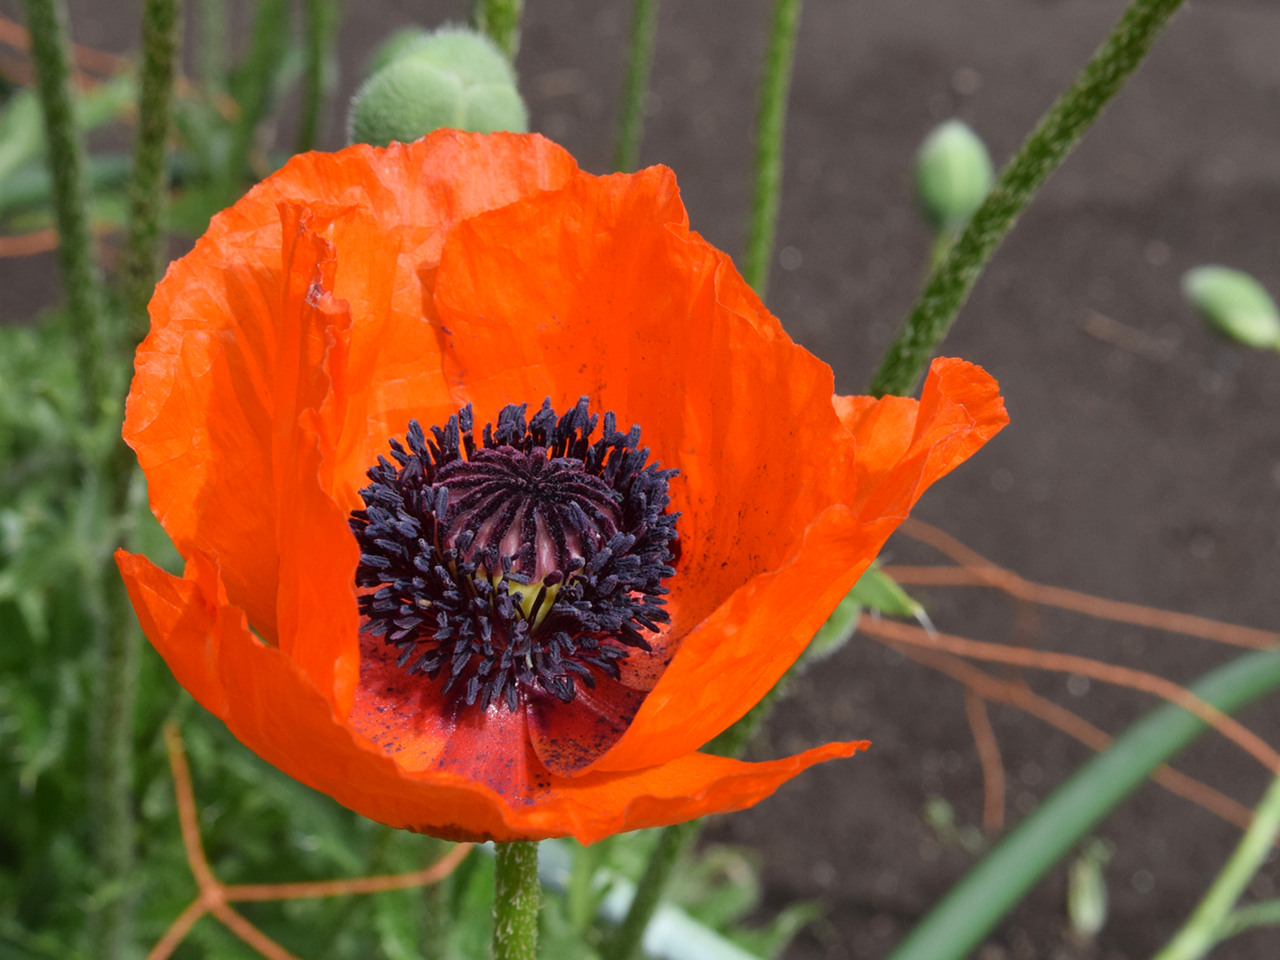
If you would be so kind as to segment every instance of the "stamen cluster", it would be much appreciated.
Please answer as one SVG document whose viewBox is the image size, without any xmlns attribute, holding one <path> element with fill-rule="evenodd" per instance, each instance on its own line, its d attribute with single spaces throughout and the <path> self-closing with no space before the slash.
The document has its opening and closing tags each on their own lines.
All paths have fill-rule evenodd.
<svg viewBox="0 0 1280 960">
<path fill-rule="evenodd" d="M 410 423 L 404 444 L 391 439 L 391 460 L 380 456 L 361 495 L 366 507 L 352 512 L 350 523 L 362 551 L 356 579 L 367 630 L 401 651 L 397 663 L 411 673 L 444 679 L 443 689 L 468 705 L 504 703 L 515 712 L 523 697 L 544 691 L 567 703 L 576 696 L 578 682 L 594 688 L 596 672 L 618 679 L 621 663 L 633 650 L 651 651 L 642 631 L 656 632 L 669 618 L 664 607 L 678 515 L 669 512 L 668 484 L 676 472 L 648 463 L 649 451 L 639 447 L 640 427 L 618 433 L 614 413 L 605 413 L 600 439 L 590 439 L 600 419 L 583 396 L 572 410 L 558 418 L 548 399 L 526 423 L 526 405 L 507 405 L 475 442 L 470 404 L 427 435 L 416 420 Z"/>
</svg>

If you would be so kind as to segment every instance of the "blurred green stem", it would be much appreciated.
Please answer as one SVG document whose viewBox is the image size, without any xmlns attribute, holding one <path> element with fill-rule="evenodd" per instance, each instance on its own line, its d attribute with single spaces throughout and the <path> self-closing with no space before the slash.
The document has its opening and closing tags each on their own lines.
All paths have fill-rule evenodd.
<svg viewBox="0 0 1280 960">
<path fill-rule="evenodd" d="M 614 158 L 614 171 L 629 172 L 636 169 L 644 123 L 644 104 L 649 85 L 655 42 L 658 0 L 633 0 L 630 39 L 622 97 L 618 137 Z"/>
<path fill-rule="evenodd" d="M 1272 783 L 1256 809 L 1250 826 L 1231 857 L 1186 923 L 1154 960 L 1198 960 L 1226 936 L 1231 911 L 1243 892 L 1274 847 L 1277 835 L 1280 831 L 1280 775 Z"/>
<path fill-rule="evenodd" d="M 749 221 L 746 253 L 743 276 L 762 299 L 765 295 L 779 209 L 786 113 L 796 38 L 801 12 L 801 0 L 775 0 L 762 81 L 756 124 L 755 182 Z"/>
<path fill-rule="evenodd" d="M 225 89 L 227 62 L 226 49 L 227 45 L 226 0 L 197 0 L 200 13 L 199 26 L 199 41 L 197 45 L 197 61 L 201 82 L 206 94 L 221 92 Z"/>
<path fill-rule="evenodd" d="M 1202 720 L 1172 703 L 1153 710 L 1116 739 L 1109 748 L 1086 763 L 1013 830 L 940 901 L 896 949 L 887 960 L 960 960 L 968 955 L 1011 908 L 1087 833 L 1158 768 L 1208 729 Z M 1226 713 L 1233 712 L 1280 687 L 1280 648 L 1243 655 L 1206 675 L 1188 687 L 1194 694 Z"/>
<path fill-rule="evenodd" d="M 166 151 L 171 119 L 172 95 L 177 47 L 180 33 L 180 0 L 145 0 L 142 25 L 142 57 L 139 96 L 138 128 L 130 186 L 127 238 L 120 268 L 129 347 L 137 343 L 147 330 L 146 309 L 159 274 L 164 243 L 162 227 L 167 201 Z"/>
<path fill-rule="evenodd" d="M 661 901 L 675 868 L 685 854 L 692 848 L 701 829 L 701 820 L 693 820 L 658 829 L 659 837 L 646 865 L 645 871 L 638 883 L 636 893 L 620 926 L 606 945 L 605 960 L 630 960 L 637 956 L 646 930 Z M 778 699 L 785 691 L 788 679 L 785 675 L 749 712 L 715 738 L 703 750 L 721 756 L 736 757 L 744 751 L 771 712 Z"/>
<path fill-rule="evenodd" d="M 101 280 L 94 260 L 87 191 L 84 180 L 84 148 L 74 122 L 68 50 L 67 20 L 64 0 L 25 0 L 31 51 L 46 132 L 59 240 L 59 255 L 67 291 L 69 311 L 79 346 L 77 360 L 88 405 L 102 399 L 110 360 L 107 349 L 109 338 Z"/>
<path fill-rule="evenodd" d="M 475 28 L 488 35 L 507 56 L 514 63 L 519 47 L 521 22 L 524 0 L 474 0 L 472 18 Z"/>
<path fill-rule="evenodd" d="M 536 960 L 537 923 L 539 903 L 539 882 L 537 870 L 537 842 L 513 841 L 495 843 L 495 879 L 493 960 Z"/>
<path fill-rule="evenodd" d="M 604 948 L 603 953 L 606 960 L 633 960 L 639 953 L 645 932 L 660 902 L 676 866 L 693 844 L 701 828 L 700 821 L 692 820 L 659 829 L 657 843 L 651 853 L 644 872 L 637 883 L 635 895 L 624 919 Z"/>
<path fill-rule="evenodd" d="M 338 0 L 305 0 L 306 33 L 305 61 L 302 91 L 301 113 L 295 151 L 299 153 L 314 149 L 321 133 L 320 120 L 331 82 L 330 72 L 333 64 L 332 45 L 340 17 Z"/>
<path fill-rule="evenodd" d="M 1036 191 L 1073 147 L 1149 51 L 1150 46 L 1183 0 L 1133 0 L 1106 41 L 1060 99 L 1048 111 L 1011 161 L 1001 171 L 998 182 L 930 276 L 898 336 L 888 350 L 869 387 L 872 396 L 909 393 L 940 341 L 945 337 L 979 275 Z"/>
</svg>

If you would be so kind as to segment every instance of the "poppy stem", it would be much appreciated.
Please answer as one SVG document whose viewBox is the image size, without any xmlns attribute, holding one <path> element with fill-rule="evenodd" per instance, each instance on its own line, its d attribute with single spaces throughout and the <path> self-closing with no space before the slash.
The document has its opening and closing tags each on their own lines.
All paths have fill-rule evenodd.
<svg viewBox="0 0 1280 960">
<path fill-rule="evenodd" d="M 638 164 L 639 147 L 643 135 L 645 95 L 648 91 L 655 41 L 658 0 L 633 0 L 630 41 L 628 52 L 626 74 L 623 87 L 618 136 L 614 158 L 614 170 L 620 172 L 632 172 Z"/>
<path fill-rule="evenodd" d="M 997 183 L 930 275 L 902 329 L 882 360 L 868 391 L 874 396 L 910 393 L 937 345 L 945 337 L 980 274 L 1037 190 L 1067 155 L 1145 57 L 1157 36 L 1184 0 L 1133 0 L 1109 36 L 1071 85 L 1044 116 L 1000 174 Z"/>
<path fill-rule="evenodd" d="M 314 149 L 321 133 L 321 114 L 331 83 L 331 47 L 339 21 L 338 0 L 306 0 L 304 11 L 306 36 L 301 113 L 294 152 L 306 152 Z"/>
<path fill-rule="evenodd" d="M 59 241 L 58 250 L 67 291 L 70 319 L 76 334 L 77 360 L 87 408 L 95 410 L 108 377 L 104 368 L 112 360 L 106 348 L 106 318 L 101 280 L 94 258 L 89 219 L 88 194 L 84 177 L 85 161 L 83 141 L 76 127 L 70 76 L 66 0 L 26 0 L 27 24 L 38 93 L 44 121 Z"/>
<path fill-rule="evenodd" d="M 802 0 L 775 0 L 762 80 L 756 124 L 755 183 L 749 222 L 743 276 L 761 299 L 765 296 L 779 208 L 786 112 Z"/>
<path fill-rule="evenodd" d="M 524 841 L 495 843 L 495 882 L 493 960 L 536 960 L 537 924 L 539 901 L 539 882 L 537 870 L 538 847 L 536 842 Z"/>
<path fill-rule="evenodd" d="M 124 305 L 131 346 L 141 339 L 148 327 L 146 309 L 159 273 L 163 239 L 161 225 L 166 207 L 167 191 L 165 156 L 170 124 L 176 52 L 180 30 L 179 0 L 146 0 L 142 20 L 142 57 L 139 98 L 138 128 L 129 193 L 128 232 L 121 269 Z"/>
<path fill-rule="evenodd" d="M 474 0 L 472 11 L 472 22 L 476 29 L 488 35 L 513 63 L 519 47 L 521 22 L 524 0 Z"/>
<path fill-rule="evenodd" d="M 623 921 L 605 946 L 604 955 L 608 960 L 633 960 L 639 953 L 645 932 L 661 900 L 675 867 L 692 845 L 701 829 L 700 821 L 692 820 L 662 828 L 658 832 L 658 839 L 646 865 L 644 873 L 637 883 L 635 895 Z"/>
</svg>

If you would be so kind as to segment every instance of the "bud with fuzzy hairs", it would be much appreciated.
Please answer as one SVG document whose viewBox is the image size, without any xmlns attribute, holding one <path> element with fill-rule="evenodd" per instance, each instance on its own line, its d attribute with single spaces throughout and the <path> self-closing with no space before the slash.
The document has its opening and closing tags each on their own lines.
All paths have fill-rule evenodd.
<svg viewBox="0 0 1280 960">
<path fill-rule="evenodd" d="M 394 34 L 370 60 L 374 72 L 355 95 L 348 117 L 349 140 L 383 146 L 393 141 L 410 142 L 438 128 L 447 127 L 483 133 L 498 131 L 524 132 L 527 128 L 527 111 L 517 89 L 517 79 L 510 62 L 489 38 L 465 27 L 445 26 L 433 32 L 411 29 Z"/>
</svg>

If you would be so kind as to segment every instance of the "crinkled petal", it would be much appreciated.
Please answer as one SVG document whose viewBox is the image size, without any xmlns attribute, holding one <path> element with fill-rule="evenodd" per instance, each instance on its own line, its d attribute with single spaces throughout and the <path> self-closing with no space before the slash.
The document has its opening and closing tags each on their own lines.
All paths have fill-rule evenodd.
<svg viewBox="0 0 1280 960">
<path fill-rule="evenodd" d="M 621 770 L 661 763 L 702 745 L 747 712 L 776 682 L 801 653 L 825 618 L 861 575 L 913 503 L 929 485 L 972 454 L 1008 421 L 995 383 L 981 368 L 957 360 L 935 360 L 919 402 L 895 398 L 859 405 L 866 416 L 849 429 L 856 444 L 858 480 L 848 477 L 850 506 L 831 506 L 806 527 L 800 551 L 781 568 L 754 577 L 683 638 L 679 653 L 645 701 L 627 733 L 598 764 L 599 769 Z"/>
</svg>

